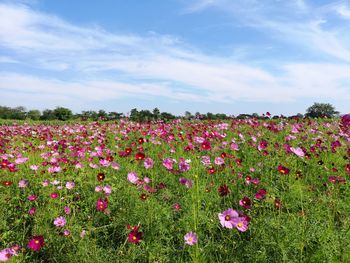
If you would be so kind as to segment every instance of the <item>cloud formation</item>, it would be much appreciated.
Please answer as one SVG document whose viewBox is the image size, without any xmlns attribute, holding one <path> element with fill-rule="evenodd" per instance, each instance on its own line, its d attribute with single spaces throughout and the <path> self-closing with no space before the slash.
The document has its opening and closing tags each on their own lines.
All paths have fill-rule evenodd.
<svg viewBox="0 0 350 263">
<path fill-rule="evenodd" d="M 135 97 L 175 101 L 209 103 L 231 103 L 235 101 L 284 103 L 306 98 L 319 99 L 327 98 L 338 99 L 350 98 L 349 84 L 350 80 L 350 47 L 341 34 L 348 28 L 342 28 L 326 27 L 323 20 L 316 20 L 307 14 L 304 22 L 284 21 L 279 18 L 272 19 L 267 17 L 269 13 L 277 12 L 255 1 L 245 1 L 239 8 L 230 1 L 220 0 L 198 0 L 186 9 L 189 13 L 202 11 L 207 8 L 218 8 L 236 15 L 245 26 L 268 30 L 283 42 L 293 43 L 309 50 L 315 50 L 326 60 L 316 62 L 304 61 L 279 63 L 275 70 L 240 59 L 233 59 L 219 54 L 215 55 L 205 53 L 197 46 L 187 43 L 178 36 L 147 33 L 143 35 L 109 32 L 96 25 L 88 26 L 74 25 L 57 16 L 37 11 L 25 5 L 0 4 L 0 51 L 5 54 L 0 56 L 0 80 L 1 102 L 16 100 L 16 105 L 36 104 L 42 102 L 42 108 L 63 105 L 69 106 L 109 99 L 118 99 L 130 96 Z M 297 15 L 308 13 L 309 6 L 303 0 L 296 0 L 289 3 Z M 330 11 L 346 18 L 348 9 L 341 4 Z M 20 64 L 18 71 L 6 66 L 11 63 Z M 254 8 L 244 13 L 243 9 L 250 6 Z M 319 14 L 325 11 L 319 8 Z"/>
</svg>

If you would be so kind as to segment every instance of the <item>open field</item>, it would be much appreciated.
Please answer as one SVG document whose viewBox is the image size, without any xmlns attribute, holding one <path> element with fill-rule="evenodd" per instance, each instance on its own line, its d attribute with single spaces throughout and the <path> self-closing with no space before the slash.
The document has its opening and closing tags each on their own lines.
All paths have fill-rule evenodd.
<svg viewBox="0 0 350 263">
<path fill-rule="evenodd" d="M 0 127 L 0 259 L 17 262 L 350 262 L 350 192 L 348 182 L 350 171 L 350 140 L 349 119 L 266 120 L 192 121 L 176 120 L 170 123 L 135 123 L 124 119 L 117 122 L 48 123 L 40 122 L 14 124 L 9 121 Z"/>
</svg>

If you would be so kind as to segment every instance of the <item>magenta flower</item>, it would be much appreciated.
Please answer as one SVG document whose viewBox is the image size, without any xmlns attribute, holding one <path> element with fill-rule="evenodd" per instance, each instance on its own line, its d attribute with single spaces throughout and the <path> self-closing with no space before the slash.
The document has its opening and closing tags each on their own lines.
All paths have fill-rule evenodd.
<svg viewBox="0 0 350 263">
<path fill-rule="evenodd" d="M 41 236 L 35 236 L 31 239 L 29 240 L 28 244 L 28 248 L 29 248 L 34 251 L 38 251 L 45 245 L 44 242 L 44 237 L 40 235 Z"/>
<path fill-rule="evenodd" d="M 193 232 L 189 232 L 184 236 L 185 244 L 192 246 L 196 244 L 197 244 L 198 240 L 197 234 Z"/>
<path fill-rule="evenodd" d="M 181 172 L 185 172 L 189 170 L 190 168 L 190 164 L 189 166 L 188 162 L 184 161 L 181 161 L 179 164 L 179 169 Z"/>
<path fill-rule="evenodd" d="M 239 215 L 236 210 L 234 210 L 231 208 L 229 208 L 229 209 L 223 212 L 224 213 L 219 213 L 218 215 L 220 222 L 220 223 L 223 227 L 233 229 L 231 228 L 236 227 L 236 223 L 235 219 L 239 217 Z"/>
<path fill-rule="evenodd" d="M 71 208 L 67 206 L 65 206 L 64 209 L 65 214 L 69 215 L 71 212 Z"/>
<path fill-rule="evenodd" d="M 58 197 L 58 193 L 56 192 L 52 192 L 50 195 L 50 196 L 52 199 L 56 199 Z"/>
<path fill-rule="evenodd" d="M 256 199 L 260 200 L 264 199 L 267 193 L 268 192 L 264 189 L 261 189 L 257 191 L 255 195 Z"/>
<path fill-rule="evenodd" d="M 66 225 L 66 221 L 65 217 L 61 216 L 59 217 L 57 217 L 54 221 L 54 225 L 57 227 L 62 227 Z"/>
<path fill-rule="evenodd" d="M 30 195 L 26 198 L 30 201 L 33 202 L 33 201 L 37 200 L 38 197 L 35 195 Z"/>
<path fill-rule="evenodd" d="M 37 209 L 38 208 L 33 207 L 29 209 L 28 214 L 32 216 L 36 213 Z"/>
<path fill-rule="evenodd" d="M 101 212 L 105 211 L 108 206 L 108 201 L 106 197 L 103 201 L 102 198 L 101 198 L 97 200 L 96 203 L 96 209 L 97 211 L 101 211 Z"/>
<path fill-rule="evenodd" d="M 70 236 L 71 232 L 68 230 L 64 230 L 63 235 L 67 237 Z"/>
</svg>

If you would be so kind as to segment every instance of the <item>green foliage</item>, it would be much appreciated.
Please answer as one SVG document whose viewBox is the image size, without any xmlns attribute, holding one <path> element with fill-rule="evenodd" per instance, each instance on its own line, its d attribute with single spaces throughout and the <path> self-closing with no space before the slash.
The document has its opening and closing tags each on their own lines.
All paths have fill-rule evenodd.
<svg viewBox="0 0 350 263">
<path fill-rule="evenodd" d="M 314 118 L 325 118 L 323 117 L 331 118 L 336 116 L 339 112 L 335 110 L 334 106 L 328 103 L 314 103 L 313 105 L 308 108 L 307 108 L 305 116 L 307 117 Z"/>
</svg>

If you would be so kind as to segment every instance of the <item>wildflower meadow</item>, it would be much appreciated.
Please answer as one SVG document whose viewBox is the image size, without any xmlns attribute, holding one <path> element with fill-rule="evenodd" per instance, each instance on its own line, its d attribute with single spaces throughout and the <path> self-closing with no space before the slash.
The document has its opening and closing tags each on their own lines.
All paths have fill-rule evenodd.
<svg viewBox="0 0 350 263">
<path fill-rule="evenodd" d="M 266 119 L 191 120 L 177 119 L 167 122 L 158 121 L 139 123 L 126 118 L 116 121 L 102 122 L 16 121 L 2 121 L 0 132 L 0 261 L 19 262 L 350 262 L 350 193 L 348 181 L 350 174 L 350 115 L 341 118 L 321 119 Z"/>
</svg>

